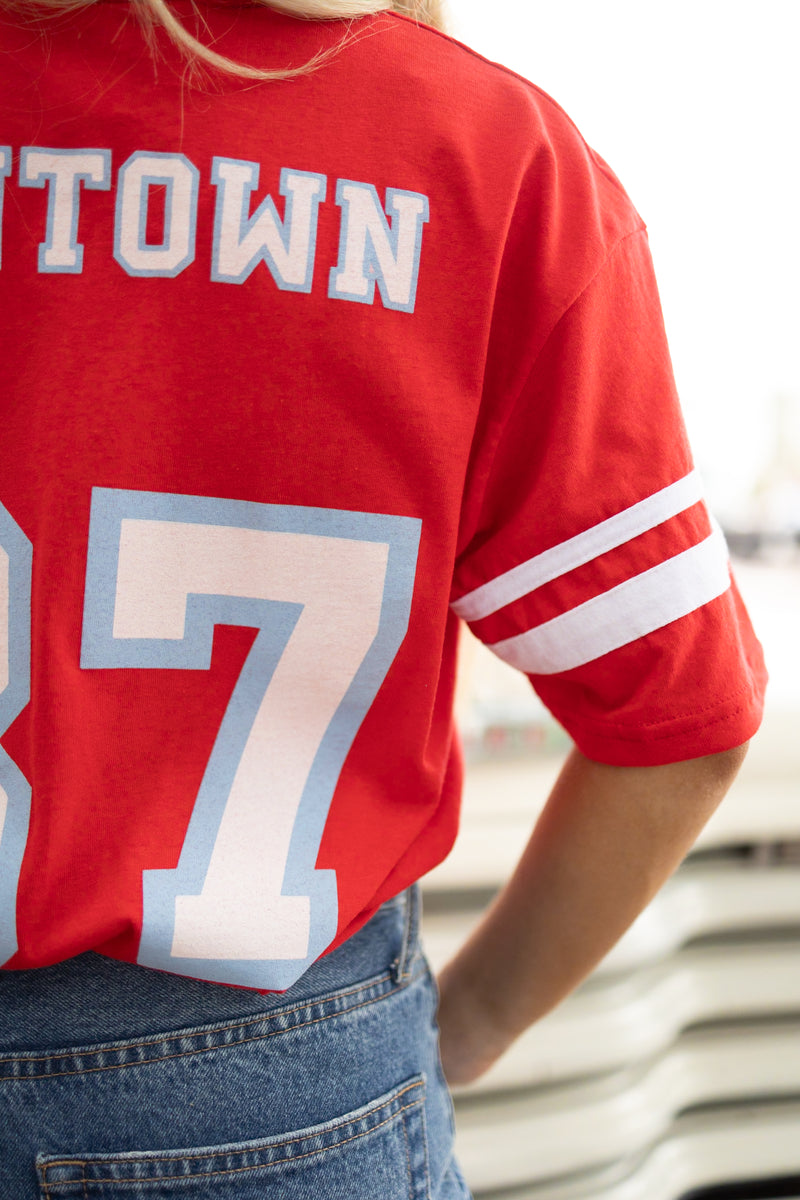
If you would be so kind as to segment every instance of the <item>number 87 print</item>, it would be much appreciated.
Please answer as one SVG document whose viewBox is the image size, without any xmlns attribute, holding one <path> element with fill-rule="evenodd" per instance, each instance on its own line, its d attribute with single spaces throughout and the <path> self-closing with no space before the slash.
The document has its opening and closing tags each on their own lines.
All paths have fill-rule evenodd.
<svg viewBox="0 0 800 1200">
<path fill-rule="evenodd" d="M 143 920 L 138 963 L 207 979 L 283 991 L 328 947 L 337 930 L 336 873 L 314 867 L 337 779 L 356 734 L 395 657 L 407 630 L 421 522 L 405 517 L 111 489 L 93 489 L 80 663 L 84 669 L 209 669 L 215 624 L 247 626 L 258 630 L 222 720 L 191 815 L 177 867 L 143 871 Z"/>
</svg>

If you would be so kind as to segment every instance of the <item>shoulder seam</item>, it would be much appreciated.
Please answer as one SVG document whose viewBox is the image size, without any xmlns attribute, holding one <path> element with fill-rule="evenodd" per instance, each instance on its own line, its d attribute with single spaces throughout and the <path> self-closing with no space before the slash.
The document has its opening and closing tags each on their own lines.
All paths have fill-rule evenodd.
<svg viewBox="0 0 800 1200">
<path fill-rule="evenodd" d="M 489 463 L 481 486 L 482 492 L 479 507 L 482 507 L 486 484 L 490 475 L 498 449 L 511 416 L 515 411 L 537 367 L 546 348 L 562 322 L 578 303 L 581 298 L 605 269 L 624 243 L 637 236 L 646 235 L 646 227 L 642 221 L 639 226 L 621 235 L 607 251 L 601 262 L 591 276 L 558 315 L 540 345 L 533 358 L 515 395 L 509 398 L 502 414 L 494 423 L 493 444 L 490 453 Z M 468 546 L 459 552 L 453 571 L 454 580 L 458 563 Z"/>
<path fill-rule="evenodd" d="M 518 394 L 507 411 L 512 411 L 516 406 L 528 382 L 535 371 L 546 348 L 561 324 L 607 267 L 625 243 L 636 237 L 647 234 L 646 224 L 639 217 L 640 225 L 620 235 L 608 250 L 592 275 L 563 309 L 543 340 L 531 364 Z"/>
</svg>

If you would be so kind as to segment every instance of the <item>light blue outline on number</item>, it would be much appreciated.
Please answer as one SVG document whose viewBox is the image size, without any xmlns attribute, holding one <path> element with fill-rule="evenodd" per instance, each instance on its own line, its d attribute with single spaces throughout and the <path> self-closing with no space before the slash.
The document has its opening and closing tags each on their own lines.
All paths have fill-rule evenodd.
<svg viewBox="0 0 800 1200">
<path fill-rule="evenodd" d="M 194 262 L 196 255 L 196 227 L 200 172 L 193 162 L 184 155 L 179 153 L 136 151 L 120 167 L 117 179 L 113 257 L 126 273 L 133 277 L 174 278 Z M 173 162 L 177 161 L 189 167 L 191 180 L 189 223 L 189 242 L 186 254 L 174 268 L 143 268 L 131 266 L 122 254 L 121 244 L 123 199 L 125 183 L 124 174 L 140 157 Z M 170 248 L 172 232 L 172 203 L 174 192 L 175 178 L 166 172 L 142 175 L 140 180 L 139 203 L 139 226 L 137 232 L 137 250 L 144 253 L 163 251 Z M 164 235 L 161 244 L 153 245 L 146 242 L 146 228 L 149 203 L 149 187 L 161 185 L 166 187 L 164 214 Z"/>
<path fill-rule="evenodd" d="M 286 990 L 329 945 L 337 931 L 338 911 L 335 871 L 314 868 L 336 783 L 353 741 L 406 635 L 413 590 L 421 525 L 417 518 L 166 494 L 94 488 L 92 500 L 81 659 L 82 668 L 156 668 L 209 669 L 215 623 L 256 626 L 260 629 L 231 697 L 198 794 L 176 870 L 145 870 L 143 928 L 138 961 L 144 965 L 221 982 L 273 990 Z M 281 894 L 309 896 L 311 914 L 308 953 L 303 960 L 225 960 L 178 958 L 170 954 L 174 928 L 175 896 L 200 893 L 234 774 L 258 707 L 303 607 L 300 603 L 193 594 L 188 598 L 184 639 L 114 639 L 113 621 L 121 523 L 126 518 L 309 534 L 388 544 L 389 549 L 379 626 L 373 642 L 320 743 L 298 807 Z"/>
<path fill-rule="evenodd" d="M 80 188 L 82 183 L 86 190 L 111 190 L 111 150 L 97 148 L 55 149 L 33 146 L 21 148 L 20 159 L 19 181 L 20 187 L 41 188 L 48 186 L 48 203 L 45 241 L 38 246 L 38 273 L 56 273 L 81 274 L 83 270 L 84 244 L 77 242 L 80 204 Z M 29 154 L 46 154 L 65 159 L 89 155 L 99 155 L 103 162 L 103 178 L 95 181 L 86 171 L 74 174 L 72 182 L 71 221 L 69 249 L 75 253 L 75 262 L 71 265 L 47 265 L 46 258 L 48 251 L 53 249 L 53 234 L 55 219 L 56 193 L 56 171 L 41 171 L 33 178 L 26 175 Z"/>
<path fill-rule="evenodd" d="M 0 695 L 0 736 L 4 733 L 30 700 L 31 584 L 32 554 L 31 543 L 5 508 L 0 503 L 0 544 L 9 556 L 9 607 L 8 620 L 9 642 L 9 683 Z M 7 795 L 6 818 L 0 833 L 0 965 L 6 962 L 17 952 L 16 908 L 19 879 L 28 832 L 30 813 L 31 787 L 20 770 L 7 753 L 0 747 L 0 781 Z"/>
<path fill-rule="evenodd" d="M 12 170 L 12 147 L 8 146 L 0 146 L 0 266 L 2 266 L 2 228 L 3 210 L 5 186 L 5 178 L 11 174 Z"/>
<path fill-rule="evenodd" d="M 335 201 L 342 210 L 338 264 L 330 270 L 328 296 L 333 299 L 340 299 L 372 305 L 374 301 L 375 282 L 377 281 L 383 305 L 387 309 L 412 313 L 415 307 L 421 252 L 423 227 L 430 219 L 429 198 L 424 194 L 402 189 L 386 188 L 385 212 L 381 205 L 377 190 L 373 184 L 340 178 L 337 182 Z M 421 210 L 414 217 L 416 222 L 414 256 L 409 285 L 409 300 L 405 303 L 399 303 L 391 300 L 369 226 L 365 227 L 365 244 L 362 274 L 368 286 L 364 295 L 344 291 L 339 288 L 339 280 L 346 268 L 350 230 L 350 210 L 352 201 L 344 195 L 344 187 L 354 187 L 369 193 L 375 211 L 379 217 L 393 257 L 397 262 L 400 226 L 403 217 L 395 204 L 395 196 L 409 196 L 423 202 Z M 392 214 L 392 226 L 386 219 Z"/>
<path fill-rule="evenodd" d="M 215 156 L 212 161 L 211 183 L 217 188 L 210 280 L 238 284 L 244 283 L 260 262 L 265 262 L 278 289 L 309 294 L 312 289 L 316 250 L 319 207 L 326 197 L 328 177 L 324 174 L 285 168 L 280 169 L 279 192 L 285 199 L 285 216 L 282 222 L 272 197 L 267 195 L 252 214 L 248 216 L 251 195 L 259 187 L 260 163 Z M 312 208 L 310 219 L 309 240 L 304 281 L 300 284 L 286 283 L 267 245 L 264 241 L 237 275 L 226 274 L 219 269 L 219 257 L 226 193 L 229 181 L 219 172 L 220 165 L 225 163 L 248 167 L 251 178 L 243 186 L 238 235 L 240 245 L 264 212 L 268 212 L 274 220 L 276 230 L 287 252 L 290 250 L 295 191 L 289 185 L 289 176 L 301 176 L 315 179 L 320 183 L 319 191 L 310 197 Z"/>
</svg>

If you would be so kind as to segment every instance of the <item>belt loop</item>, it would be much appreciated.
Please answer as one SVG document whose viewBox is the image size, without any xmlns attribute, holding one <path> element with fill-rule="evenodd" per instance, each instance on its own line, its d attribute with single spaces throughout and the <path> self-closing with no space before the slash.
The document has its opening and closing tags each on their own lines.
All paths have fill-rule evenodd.
<svg viewBox="0 0 800 1200">
<path fill-rule="evenodd" d="M 419 885 L 415 883 L 404 892 L 405 915 L 405 923 L 403 939 L 399 954 L 393 965 L 395 978 L 398 983 L 407 981 L 410 977 L 414 958 L 416 953 L 419 933 L 420 903 L 420 892 Z"/>
</svg>

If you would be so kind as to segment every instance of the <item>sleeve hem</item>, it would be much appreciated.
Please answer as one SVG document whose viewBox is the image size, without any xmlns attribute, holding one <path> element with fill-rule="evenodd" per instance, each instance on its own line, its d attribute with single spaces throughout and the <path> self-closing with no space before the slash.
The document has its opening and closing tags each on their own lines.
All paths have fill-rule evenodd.
<svg viewBox="0 0 800 1200">
<path fill-rule="evenodd" d="M 696 718 L 681 718 L 668 722 L 659 730 L 644 727 L 636 731 L 608 725 L 604 730 L 574 724 L 569 731 L 580 751 L 588 758 L 607 765 L 630 766 L 655 766 L 702 757 L 732 749 L 747 742 L 759 728 L 763 714 L 763 702 L 757 694 L 751 696 L 749 702 L 734 708 L 729 704 L 722 705 L 715 716 L 705 715 L 701 725 Z"/>
<path fill-rule="evenodd" d="M 714 721 L 706 721 L 702 729 L 689 731 L 680 728 L 652 736 L 644 733 L 638 738 L 632 733 L 622 734 L 618 731 L 601 734 L 595 731 L 572 729 L 570 733 L 578 748 L 587 758 L 614 767 L 660 767 L 671 762 L 684 762 L 729 750 L 750 740 L 762 721 L 762 704 L 754 703 L 733 713 L 723 713 Z"/>
</svg>

